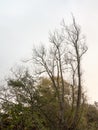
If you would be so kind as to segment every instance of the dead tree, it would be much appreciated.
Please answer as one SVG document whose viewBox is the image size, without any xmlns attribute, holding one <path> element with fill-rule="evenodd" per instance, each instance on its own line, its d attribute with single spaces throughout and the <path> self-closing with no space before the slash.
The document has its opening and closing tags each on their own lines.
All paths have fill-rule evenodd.
<svg viewBox="0 0 98 130">
<path fill-rule="evenodd" d="M 81 30 L 79 26 L 76 23 L 74 17 L 73 18 L 73 22 L 71 26 L 65 26 L 65 24 L 63 21 L 63 27 L 61 30 L 61 31 L 56 30 L 53 34 L 50 34 L 50 38 L 49 39 L 51 44 L 50 48 L 46 49 L 45 48 L 44 46 L 41 46 L 40 49 L 34 49 L 34 53 L 33 60 L 34 60 L 36 64 L 40 65 L 40 68 L 37 74 L 40 75 L 44 73 L 49 76 L 50 79 L 53 85 L 53 89 L 56 91 L 59 105 L 59 121 L 58 130 L 75 130 L 77 126 L 78 122 L 80 118 L 79 116 L 81 104 L 82 89 L 82 85 L 81 80 L 82 82 L 81 75 L 82 77 L 81 66 L 81 62 L 83 54 L 87 51 L 87 46 L 85 45 L 84 38 L 81 34 Z M 66 92 L 65 85 L 66 76 L 65 76 L 67 72 L 66 69 L 69 69 L 69 65 L 71 66 L 72 72 L 72 78 L 73 82 L 72 87 L 72 106 L 73 108 L 74 100 L 74 87 L 76 84 L 77 88 L 77 96 L 75 109 L 74 118 L 73 116 L 70 126 L 68 123 L 65 116 L 65 112 L 66 108 L 65 101 Z"/>
<path fill-rule="evenodd" d="M 71 26 L 65 26 L 65 24 L 63 21 L 63 26 L 65 30 L 65 34 L 66 34 L 64 37 L 64 33 L 63 36 L 64 38 L 65 36 L 65 40 L 66 42 L 69 47 L 69 52 L 68 52 L 69 54 L 68 61 L 70 61 L 69 64 L 71 65 L 73 73 L 73 87 L 74 85 L 74 84 L 78 87 L 77 91 L 77 95 L 76 106 L 74 118 L 71 125 L 69 129 L 72 130 L 76 129 L 76 128 L 78 124 L 79 119 L 80 119 L 79 115 L 81 115 L 80 112 L 81 103 L 82 95 L 82 71 L 81 64 L 82 56 L 86 53 L 87 49 L 87 46 L 85 44 L 85 37 L 81 34 L 81 30 L 79 26 L 80 25 L 77 25 L 74 16 L 73 18 L 73 22 Z M 75 84 L 75 81 L 76 82 L 74 78 L 75 78 L 75 74 L 76 76 L 77 84 Z M 74 97 L 74 92 L 73 95 Z M 73 101 L 74 103 L 74 100 Z"/>
</svg>

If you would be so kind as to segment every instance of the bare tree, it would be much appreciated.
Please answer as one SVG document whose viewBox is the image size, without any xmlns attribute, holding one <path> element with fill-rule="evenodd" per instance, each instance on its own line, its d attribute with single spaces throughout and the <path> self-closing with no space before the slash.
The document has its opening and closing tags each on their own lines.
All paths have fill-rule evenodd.
<svg viewBox="0 0 98 130">
<path fill-rule="evenodd" d="M 51 44 L 50 48 L 47 49 L 43 46 L 42 45 L 40 49 L 34 49 L 34 55 L 33 60 L 34 60 L 36 64 L 40 65 L 40 70 L 36 73 L 40 75 L 44 73 L 49 76 L 50 79 L 53 85 L 52 85 L 54 90 L 55 90 L 57 95 L 59 106 L 59 124 L 58 129 L 61 130 L 75 130 L 79 121 L 80 117 L 79 115 L 80 111 L 82 94 L 82 87 L 81 78 L 82 74 L 81 69 L 81 62 L 83 54 L 87 51 L 87 47 L 85 44 L 83 35 L 81 35 L 81 31 L 80 27 L 76 24 L 74 16 L 73 18 L 73 22 L 71 26 L 66 26 L 64 20 L 63 23 L 63 29 L 62 27 L 61 31 L 57 30 L 52 34 L 50 34 L 50 38 L 49 39 Z M 74 98 L 75 100 L 75 89 L 73 88 L 77 87 L 77 96 L 75 110 L 74 117 L 69 117 L 67 120 L 65 116 L 65 110 L 66 112 L 67 108 L 65 101 L 67 96 L 66 85 L 65 80 L 66 82 L 66 77 L 67 73 L 69 68 L 71 68 L 72 82 L 73 80 L 72 85 L 68 85 L 72 87 L 72 110 L 75 103 Z M 69 118 L 72 118 L 70 125 L 68 123 Z"/>
<path fill-rule="evenodd" d="M 72 25 L 68 27 L 67 25 L 66 27 L 64 21 L 63 23 L 63 27 L 64 27 L 66 32 L 66 36 L 63 35 L 65 38 L 67 45 L 68 43 L 69 49 L 70 47 L 68 54 L 69 52 L 69 56 L 70 54 L 68 61 L 69 59 L 70 63 L 73 73 L 73 88 L 75 84 L 78 87 L 77 94 L 77 98 L 76 109 L 73 122 L 71 128 L 70 128 L 71 130 L 75 129 L 75 128 L 77 125 L 80 118 L 79 116 L 80 114 L 80 110 L 82 95 L 82 75 L 81 62 L 83 54 L 85 54 L 87 50 L 87 46 L 85 44 L 85 37 L 81 34 L 81 30 L 79 26 L 80 25 L 77 25 L 74 16 L 73 19 L 73 23 Z M 77 84 L 74 83 L 76 82 L 75 80 L 75 76 L 77 73 Z M 74 98 L 74 90 L 73 92 L 73 100 Z M 74 99 L 73 102 L 74 104 Z"/>
</svg>

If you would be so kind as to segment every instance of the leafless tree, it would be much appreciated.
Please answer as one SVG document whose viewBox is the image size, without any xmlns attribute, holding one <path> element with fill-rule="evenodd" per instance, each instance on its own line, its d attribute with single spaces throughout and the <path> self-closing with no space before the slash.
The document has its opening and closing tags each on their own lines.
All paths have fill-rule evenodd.
<svg viewBox="0 0 98 130">
<path fill-rule="evenodd" d="M 81 69 L 81 62 L 83 54 L 87 51 L 87 47 L 85 44 L 85 40 L 83 36 L 82 34 L 81 36 L 81 31 L 80 27 L 76 24 L 75 18 L 73 16 L 73 22 L 71 26 L 66 26 L 64 20 L 63 22 L 61 31 L 57 30 L 53 33 L 51 33 L 49 38 L 51 45 L 50 47 L 46 49 L 44 46 L 41 46 L 40 49 L 34 49 L 33 60 L 34 60 L 36 64 L 40 65 L 40 70 L 38 70 L 37 74 L 41 74 L 40 75 L 44 73 L 49 76 L 50 79 L 53 85 L 52 85 L 54 90 L 56 91 L 59 105 L 59 125 L 58 129 L 61 130 L 75 130 L 77 126 L 78 122 L 80 118 L 79 116 L 81 104 L 82 92 L 82 77 L 81 79 L 82 74 Z M 73 116 L 70 126 L 68 123 L 65 117 L 65 112 L 67 108 L 65 102 L 67 93 L 66 88 L 66 84 L 65 82 L 68 69 L 71 69 L 72 85 L 70 85 L 72 88 L 72 109 L 73 109 L 75 102 L 75 87 L 77 87 L 77 94 L 75 110 L 74 117 Z"/>
<path fill-rule="evenodd" d="M 79 113 L 80 115 L 80 110 L 82 95 L 82 71 L 81 64 L 82 56 L 86 53 L 87 49 L 87 47 L 85 43 L 85 37 L 81 34 L 81 30 L 79 26 L 80 25 L 77 25 L 74 17 L 72 15 L 73 20 L 73 24 L 70 26 L 65 26 L 65 24 L 63 21 L 63 26 L 65 29 L 65 34 L 66 34 L 65 36 L 63 35 L 65 38 L 67 45 L 68 43 L 69 49 L 70 47 L 68 54 L 69 52 L 69 59 L 67 59 L 71 62 L 70 63 L 73 73 L 73 88 L 75 84 L 78 87 L 77 94 L 77 98 L 76 109 L 73 122 L 71 128 L 70 128 L 71 130 L 75 129 L 76 125 L 77 126 L 79 118 L 80 120 Z M 75 80 L 75 76 L 77 73 L 77 84 L 74 83 L 76 82 Z M 74 98 L 74 92 L 73 94 L 73 100 Z M 74 103 L 74 100 L 73 101 Z"/>
</svg>

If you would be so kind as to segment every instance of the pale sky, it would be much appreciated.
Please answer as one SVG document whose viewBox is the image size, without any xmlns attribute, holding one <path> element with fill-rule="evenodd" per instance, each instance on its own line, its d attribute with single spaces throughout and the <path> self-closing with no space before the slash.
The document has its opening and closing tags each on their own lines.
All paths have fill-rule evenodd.
<svg viewBox="0 0 98 130">
<path fill-rule="evenodd" d="M 89 101 L 93 102 L 94 101 L 98 101 L 98 81 L 97 77 L 98 73 L 98 58 L 97 60 L 98 52 L 98 35 L 97 37 L 98 31 L 98 0 L 0 0 L 0 77 L 1 79 L 9 73 L 11 67 L 15 66 L 16 63 L 20 63 L 22 59 L 23 59 L 32 55 L 32 49 L 34 44 L 37 44 L 41 42 L 46 43 L 47 43 L 48 39 L 48 34 L 51 29 L 52 32 L 55 28 L 59 27 L 60 23 L 62 20 L 62 18 L 65 18 L 65 22 L 67 22 L 71 21 L 71 13 L 73 13 L 78 23 L 81 27 L 82 31 L 86 36 L 88 48 L 88 51 L 84 58 L 83 62 L 84 78 L 84 82 L 86 89 L 88 92 Z"/>
</svg>

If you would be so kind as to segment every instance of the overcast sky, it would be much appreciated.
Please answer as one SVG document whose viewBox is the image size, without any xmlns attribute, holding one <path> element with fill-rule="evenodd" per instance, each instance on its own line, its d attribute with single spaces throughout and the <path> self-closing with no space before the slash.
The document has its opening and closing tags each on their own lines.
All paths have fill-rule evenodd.
<svg viewBox="0 0 98 130">
<path fill-rule="evenodd" d="M 29 57 L 32 53 L 32 49 L 34 44 L 38 44 L 41 41 L 45 43 L 47 43 L 49 30 L 53 30 L 57 27 L 59 27 L 59 25 L 62 20 L 62 18 L 65 18 L 65 22 L 67 22 L 71 21 L 71 13 L 73 13 L 80 26 L 81 24 L 82 31 L 86 36 L 87 39 L 88 51 L 83 61 L 85 84 L 88 94 L 89 99 L 91 102 L 96 101 L 98 101 L 98 78 L 97 80 L 98 72 L 98 20 L 98 0 L 0 0 L 0 78 L 2 79 L 9 71 L 11 67 L 15 66 L 15 64 L 20 62 L 20 61 L 26 57 Z"/>
</svg>

